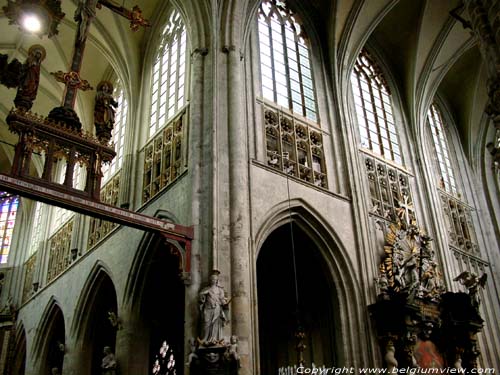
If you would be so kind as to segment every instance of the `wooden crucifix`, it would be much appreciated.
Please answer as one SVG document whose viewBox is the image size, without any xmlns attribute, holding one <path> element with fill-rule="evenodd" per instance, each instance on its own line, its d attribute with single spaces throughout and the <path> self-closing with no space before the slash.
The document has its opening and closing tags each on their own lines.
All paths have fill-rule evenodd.
<svg viewBox="0 0 500 375">
<path fill-rule="evenodd" d="M 133 31 L 137 31 L 140 26 L 150 26 L 149 22 L 143 18 L 141 9 L 137 6 L 134 6 L 131 11 L 115 3 L 111 0 L 80 0 L 79 4 L 75 13 L 74 19 L 78 24 L 77 32 L 75 40 L 70 71 L 66 73 L 61 71 L 52 73 L 58 81 L 65 84 L 62 107 L 74 108 L 77 90 L 87 90 L 92 89 L 88 82 L 80 77 L 80 72 L 83 59 L 83 54 L 85 47 L 90 25 L 96 16 L 96 9 L 101 9 L 103 5 L 123 17 L 130 20 L 130 27 Z"/>
</svg>

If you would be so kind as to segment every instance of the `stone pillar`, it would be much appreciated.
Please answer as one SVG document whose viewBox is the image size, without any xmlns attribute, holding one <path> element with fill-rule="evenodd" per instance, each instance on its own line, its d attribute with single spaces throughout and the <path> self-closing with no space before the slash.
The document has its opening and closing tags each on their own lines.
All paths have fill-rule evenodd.
<svg viewBox="0 0 500 375">
<path fill-rule="evenodd" d="M 198 303 L 198 294 L 201 284 L 201 264 L 202 252 L 206 251 L 203 256 L 207 260 L 210 248 L 212 228 L 212 216 L 213 208 L 212 201 L 209 197 L 211 193 L 206 187 L 207 182 L 212 179 L 211 143 L 211 129 L 208 125 L 204 110 L 204 100 L 207 88 L 204 84 L 206 80 L 207 59 L 208 49 L 203 47 L 194 49 L 191 55 L 191 89 L 189 115 L 189 125 L 188 154 L 189 166 L 192 177 L 191 205 L 192 209 L 192 222 L 194 226 L 194 239 L 191 245 L 191 262 L 190 279 L 185 281 L 186 286 L 185 293 L 185 347 L 184 352 L 186 356 L 190 353 L 190 346 L 188 341 L 191 337 L 195 339 L 199 336 L 198 327 L 199 312 Z M 177 363 L 184 365 L 186 358 L 181 358 Z M 191 370 L 186 366 L 184 374 L 189 375 Z"/>
<path fill-rule="evenodd" d="M 487 70 L 488 78 L 488 91 L 489 101 L 486 110 L 486 112 L 493 122 L 495 129 L 495 135 L 493 140 L 486 145 L 487 149 L 492 156 L 493 169 L 497 176 L 500 171 L 500 43 L 500 3 L 497 1 L 467 0 L 464 2 L 470 21 L 470 26 L 473 32 L 478 39 L 481 53 Z"/>
<path fill-rule="evenodd" d="M 122 312 L 122 316 L 120 316 L 121 323 L 121 327 L 116 333 L 116 345 L 115 354 L 119 370 L 121 375 L 149 374 L 152 370 L 147 367 L 149 364 L 149 335 L 147 331 L 140 322 L 132 317 L 132 312 L 126 313 Z M 181 363 L 180 358 L 178 363 Z"/>
<path fill-rule="evenodd" d="M 249 167 L 247 138 L 248 134 L 245 108 L 243 99 L 244 87 L 242 80 L 244 73 L 243 62 L 238 48 L 231 46 L 222 48 L 227 55 L 228 141 L 229 166 L 230 236 L 231 266 L 231 293 L 232 301 L 230 305 L 231 312 L 232 334 L 239 338 L 239 352 L 241 366 L 239 374 L 249 375 L 253 373 L 253 363 L 251 311 L 250 291 L 251 287 L 249 271 L 250 217 L 249 202 Z"/>
</svg>

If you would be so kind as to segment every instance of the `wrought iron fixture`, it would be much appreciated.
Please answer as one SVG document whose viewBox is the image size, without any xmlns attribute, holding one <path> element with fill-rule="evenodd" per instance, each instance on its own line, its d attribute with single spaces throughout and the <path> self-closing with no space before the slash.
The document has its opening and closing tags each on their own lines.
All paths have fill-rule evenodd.
<svg viewBox="0 0 500 375">
<path fill-rule="evenodd" d="M 289 175 L 287 172 L 286 177 L 287 187 L 288 209 L 289 221 L 290 225 L 291 247 L 292 252 L 293 272 L 295 292 L 296 312 L 296 330 L 294 336 L 297 341 L 295 346 L 297 353 L 297 364 L 299 367 L 305 365 L 304 354 L 306 347 L 305 342 L 306 334 L 301 323 L 300 315 L 299 294 L 298 286 L 297 265 L 295 249 L 293 226 L 293 222 L 291 208 L 290 188 L 289 183 Z"/>
<path fill-rule="evenodd" d="M 61 0 L 16 0 L 14 1 L 8 0 L 7 5 L 3 7 L 3 11 L 9 20 L 9 24 L 15 24 L 22 30 L 36 35 L 40 37 L 47 35 L 49 38 L 58 34 L 57 27 L 65 15 L 61 9 Z"/>
</svg>

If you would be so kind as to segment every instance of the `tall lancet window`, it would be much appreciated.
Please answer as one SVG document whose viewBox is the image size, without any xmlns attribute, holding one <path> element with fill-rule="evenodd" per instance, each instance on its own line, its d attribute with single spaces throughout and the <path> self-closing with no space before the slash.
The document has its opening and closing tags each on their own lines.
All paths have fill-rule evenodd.
<svg viewBox="0 0 500 375">
<path fill-rule="evenodd" d="M 185 83 L 186 79 L 186 56 L 187 42 L 186 29 L 181 17 L 177 11 L 173 11 L 162 33 L 162 38 L 153 65 L 151 99 L 151 109 L 149 135 L 150 138 L 160 129 L 166 125 L 168 120 L 172 118 L 184 105 L 186 101 L 186 87 Z"/>
<path fill-rule="evenodd" d="M 396 130 L 391 99 L 391 93 L 381 70 L 366 50 L 362 51 L 357 59 L 351 75 L 351 81 L 354 95 L 355 107 L 361 140 L 361 146 L 391 161 L 402 164 L 401 153 Z"/>
<path fill-rule="evenodd" d="M 19 202 L 19 197 L 5 192 L 0 191 L 0 264 L 6 264 L 8 260 L 16 218 Z"/>
<path fill-rule="evenodd" d="M 443 124 L 442 116 L 440 111 L 436 105 L 432 104 L 429 109 L 427 116 L 432 134 L 434 146 L 436 153 L 440 175 L 439 186 L 440 188 L 453 195 L 457 195 L 457 190 L 456 183 L 451 163 L 445 134 Z"/>
<path fill-rule="evenodd" d="M 287 7 L 285 1 L 279 0 L 263 0 L 259 8 L 258 17 L 258 24 L 262 93 L 263 97 L 293 111 L 315 122 L 317 121 L 317 110 L 314 85 L 312 74 L 309 49 L 305 32 L 294 15 Z"/>
</svg>

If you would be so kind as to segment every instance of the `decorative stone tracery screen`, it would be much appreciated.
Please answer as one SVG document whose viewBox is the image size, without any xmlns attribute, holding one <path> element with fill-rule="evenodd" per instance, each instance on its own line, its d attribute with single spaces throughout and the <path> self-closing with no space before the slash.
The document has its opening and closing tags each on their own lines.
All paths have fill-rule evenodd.
<svg viewBox="0 0 500 375">
<path fill-rule="evenodd" d="M 451 246 L 470 254 L 474 254 L 479 256 L 479 249 L 477 243 L 471 215 L 472 208 L 460 200 L 451 195 L 444 192 L 445 191 L 440 191 L 441 202 L 447 227 L 449 241 Z"/>
<path fill-rule="evenodd" d="M 371 200 L 371 204 L 370 213 L 392 222 L 396 221 L 397 210 L 402 209 L 408 212 L 410 222 L 416 220 L 413 208 L 413 200 L 409 184 L 409 176 L 401 170 L 392 166 L 389 164 L 368 155 L 364 155 L 366 171 L 369 183 L 369 188 Z"/>
<path fill-rule="evenodd" d="M 144 169 L 142 202 L 146 203 L 159 193 L 162 189 L 166 187 L 170 184 L 186 170 L 187 158 L 185 154 L 188 124 L 188 112 L 186 107 L 179 115 L 169 122 L 161 132 L 147 144 L 143 150 L 144 154 Z"/>
<path fill-rule="evenodd" d="M 28 300 L 31 296 L 33 289 L 34 274 L 36 262 L 36 252 L 25 262 L 24 266 L 24 270 L 25 274 L 24 281 L 23 294 L 22 299 L 23 303 Z"/>
<path fill-rule="evenodd" d="M 293 113 L 280 110 L 269 105 L 263 105 L 266 136 L 267 162 L 269 166 L 289 175 L 323 188 L 328 188 L 328 184 L 326 170 L 323 143 L 323 133 L 316 127 L 307 123 L 304 119 L 294 115 Z"/>
<path fill-rule="evenodd" d="M 66 270 L 70 263 L 71 256 L 70 252 L 71 242 L 71 238 L 74 222 L 74 218 L 72 218 L 67 222 L 49 239 L 50 244 L 49 253 L 49 260 L 47 276 L 47 283 L 53 280 L 60 274 Z"/>
<path fill-rule="evenodd" d="M 96 218 L 91 218 L 88 242 L 88 250 L 99 242 L 119 224 Z M 114 206 L 118 205 L 120 182 L 120 172 L 117 172 L 112 179 L 105 184 L 101 190 L 100 197 L 101 202 L 107 204 Z"/>
</svg>

